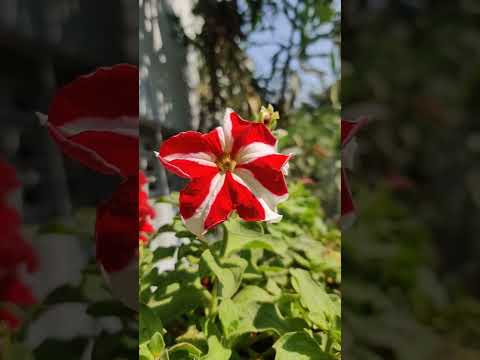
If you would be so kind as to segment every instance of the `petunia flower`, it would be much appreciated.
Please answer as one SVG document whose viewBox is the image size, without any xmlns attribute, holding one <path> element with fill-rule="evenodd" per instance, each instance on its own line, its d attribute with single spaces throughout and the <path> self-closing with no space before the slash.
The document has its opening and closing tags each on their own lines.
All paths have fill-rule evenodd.
<svg viewBox="0 0 480 360">
<path fill-rule="evenodd" d="M 57 91 L 50 105 L 48 115 L 37 113 L 42 123 L 47 126 L 52 137 L 60 147 L 67 155 L 94 170 L 108 175 L 135 176 L 138 171 L 139 118 L 138 111 L 138 69 L 133 65 L 121 64 L 110 67 L 100 68 L 91 74 L 82 76 Z"/>
<path fill-rule="evenodd" d="M 147 230 L 138 217 L 143 213 L 140 204 L 144 207 L 143 194 L 139 192 L 139 132 L 138 87 L 138 67 L 120 63 L 111 67 L 103 67 L 90 74 L 78 78 L 59 90 L 55 95 L 50 105 L 48 115 L 38 114 L 41 122 L 47 127 L 52 138 L 66 155 L 95 171 L 109 175 L 117 175 L 122 177 L 122 182 L 109 199 L 97 206 L 95 231 L 96 245 L 96 258 L 115 295 L 128 306 L 135 308 L 138 302 L 138 248 L 139 240 Z"/>
<path fill-rule="evenodd" d="M 32 293 L 31 289 L 24 284 L 15 273 L 11 272 L 9 274 L 0 278 L 0 303 L 7 304 L 5 308 L 0 307 L 0 322 L 4 322 L 12 329 L 16 329 L 20 326 L 21 322 L 18 316 L 7 307 L 9 303 L 19 307 L 28 307 L 33 305 L 37 302 Z"/>
<path fill-rule="evenodd" d="M 148 181 L 145 175 L 142 171 L 139 171 L 139 194 L 138 192 L 139 200 L 139 241 L 144 244 L 148 243 L 148 235 L 155 232 L 154 226 L 150 223 L 150 219 L 155 218 L 155 212 L 153 208 L 150 204 L 148 200 Z"/>
<path fill-rule="evenodd" d="M 33 249 L 29 243 L 23 237 L 21 231 L 21 218 L 17 211 L 7 203 L 8 198 L 11 192 L 20 185 L 16 175 L 15 169 L 0 159 L 0 224 L 2 224 L 2 230 L 0 236 L 0 323 L 6 323 L 10 329 L 17 329 L 21 322 L 16 313 L 12 310 L 11 305 L 21 308 L 35 304 L 35 300 L 31 291 L 26 285 L 24 285 L 18 271 L 23 266 L 30 272 L 36 271 L 38 266 L 37 259 Z"/>
<path fill-rule="evenodd" d="M 244 120 L 231 109 L 226 109 L 222 127 L 218 127 L 206 134 L 193 131 L 182 132 L 163 142 L 157 155 L 161 163 L 169 170 L 179 176 L 190 180 L 189 184 L 180 193 L 180 213 L 187 229 L 196 235 L 201 236 L 209 230 L 227 219 L 234 210 L 244 221 L 260 221 L 275 222 L 281 220 L 281 215 L 276 212 L 277 205 L 288 198 L 288 190 L 284 176 L 288 169 L 289 156 L 277 152 L 277 140 L 263 123 L 255 123 Z"/>
<path fill-rule="evenodd" d="M 95 230 L 96 258 L 107 281 L 115 297 L 119 298 L 123 303 L 136 310 L 138 303 L 138 257 L 139 235 L 139 201 L 138 194 L 139 180 L 138 176 L 132 176 L 121 183 L 110 198 L 97 206 Z"/>
<path fill-rule="evenodd" d="M 366 118 L 361 118 L 357 121 L 341 120 L 341 147 L 342 157 L 341 180 L 341 224 L 344 229 L 351 225 L 355 218 L 355 207 L 347 178 L 346 169 L 352 169 L 353 165 L 353 160 L 357 145 L 354 138 L 357 132 L 367 123 L 368 119 Z"/>
</svg>

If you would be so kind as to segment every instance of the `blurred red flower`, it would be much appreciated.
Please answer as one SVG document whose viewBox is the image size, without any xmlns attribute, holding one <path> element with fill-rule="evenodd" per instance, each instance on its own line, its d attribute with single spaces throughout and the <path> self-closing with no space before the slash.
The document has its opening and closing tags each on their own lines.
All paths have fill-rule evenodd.
<svg viewBox="0 0 480 360">
<path fill-rule="evenodd" d="M 133 65 L 121 64 L 110 67 L 100 68 L 91 74 L 82 76 L 59 90 L 54 97 L 49 109 L 48 117 L 39 114 L 40 119 L 46 124 L 52 137 L 67 155 L 79 161 L 89 168 L 105 174 L 116 174 L 124 177 L 133 176 L 138 172 L 139 117 L 138 112 L 138 69 Z"/>
<path fill-rule="evenodd" d="M 2 229 L 0 237 L 0 304 L 7 304 L 5 305 L 0 305 L 0 322 L 5 322 L 10 328 L 14 329 L 18 327 L 21 322 L 17 315 L 9 308 L 10 304 L 21 308 L 35 303 L 34 297 L 31 291 L 22 281 L 18 273 L 20 267 L 24 266 L 28 271 L 32 272 L 36 270 L 38 266 L 37 259 L 33 250 L 29 243 L 25 241 L 21 233 L 21 218 L 17 211 L 8 204 L 8 195 L 16 188 L 20 185 L 16 175 L 15 169 L 0 159 L 0 169 L 1 173 L 0 188 L 0 224 L 2 224 Z"/>
<path fill-rule="evenodd" d="M 346 169 L 352 167 L 356 144 L 354 142 L 354 137 L 359 130 L 367 123 L 368 119 L 366 118 L 360 118 L 359 120 L 353 121 L 341 119 L 341 146 L 342 156 L 341 179 L 341 224 L 343 228 L 350 226 L 353 222 L 355 218 L 355 207 L 352 196 L 347 177 Z"/>
</svg>

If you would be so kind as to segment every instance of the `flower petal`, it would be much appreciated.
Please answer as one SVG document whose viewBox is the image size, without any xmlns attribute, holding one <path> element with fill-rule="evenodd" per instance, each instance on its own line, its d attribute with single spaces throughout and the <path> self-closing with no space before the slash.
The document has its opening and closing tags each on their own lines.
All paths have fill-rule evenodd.
<svg viewBox="0 0 480 360">
<path fill-rule="evenodd" d="M 236 113 L 231 109 L 227 108 L 223 122 L 223 127 L 225 139 L 225 148 L 226 152 L 231 153 L 234 157 L 241 148 L 255 142 L 263 143 L 275 147 L 277 140 L 266 126 L 262 123 L 256 123 L 244 120 Z"/>
<path fill-rule="evenodd" d="M 228 184 L 225 180 L 227 175 L 218 172 L 215 174 L 210 174 L 200 178 L 196 178 L 191 181 L 185 189 L 180 192 L 180 213 L 187 229 L 196 235 L 201 236 L 209 229 L 228 218 L 233 209 L 232 203 L 228 189 Z"/>
<path fill-rule="evenodd" d="M 178 134 L 168 139 L 162 143 L 158 156 L 159 159 L 166 168 L 181 177 L 190 179 L 216 173 L 218 169 L 215 163 L 216 156 L 214 153 L 215 150 L 212 145 L 214 137 L 210 134 L 206 137 L 200 133 L 193 131 L 186 131 Z"/>
<path fill-rule="evenodd" d="M 20 226 L 21 222 L 20 215 L 12 208 L 6 206 L 0 202 L 0 222 L 2 225 L 2 235 L 0 238 L 0 275 L 4 271 L 13 269 L 21 264 L 25 264 L 28 271 L 33 272 L 37 270 L 38 266 L 37 258 L 29 242 L 23 239 Z"/>
<path fill-rule="evenodd" d="M 230 186 L 235 208 L 241 218 L 247 221 L 256 221 L 277 222 L 281 220 L 282 216 L 274 211 L 275 207 L 271 207 L 272 203 L 269 203 L 268 196 L 262 196 L 262 192 L 254 180 L 249 182 L 244 180 L 249 176 L 240 176 L 234 173 L 235 174 L 231 174 L 233 182 Z"/>
<path fill-rule="evenodd" d="M 16 173 L 14 168 L 5 162 L 1 158 L 0 161 L 0 202 L 5 195 L 19 186 L 20 184 L 17 178 Z"/>
<path fill-rule="evenodd" d="M 97 206 L 95 230 L 96 252 L 97 261 L 100 262 L 108 273 L 124 270 L 128 265 L 137 261 L 138 251 L 139 219 L 138 177 L 134 176 L 121 183 L 109 199 L 101 203 Z"/>
<path fill-rule="evenodd" d="M 342 216 L 349 213 L 354 211 L 355 209 L 353 202 L 350 188 L 348 183 L 347 176 L 345 169 L 342 169 L 341 176 L 341 212 Z"/>
<path fill-rule="evenodd" d="M 28 306 L 37 303 L 32 293 L 31 289 L 21 282 L 21 280 L 15 276 L 11 275 L 5 279 L 1 281 L 0 297 L 0 301 L 7 302 L 21 306 Z"/>
<path fill-rule="evenodd" d="M 362 117 L 355 121 L 343 120 L 342 118 L 341 123 L 341 146 L 344 147 L 355 135 L 368 121 L 368 118 L 364 117 Z"/>
<path fill-rule="evenodd" d="M 109 68 L 101 68 L 92 74 L 80 77 L 57 92 L 49 109 L 49 117 L 40 119 L 48 126 L 49 131 L 53 138 L 67 155 L 81 162 L 85 165 L 97 171 L 107 174 L 118 174 L 125 177 L 133 175 L 138 171 L 138 134 L 139 130 L 138 103 L 138 91 L 134 90 L 138 87 L 138 68 L 128 65 L 119 65 Z"/>
<path fill-rule="evenodd" d="M 278 204 L 284 201 L 288 198 L 288 193 L 281 195 L 277 195 L 268 190 L 262 183 L 258 181 L 250 170 L 240 168 L 235 169 L 235 174 L 243 180 L 256 196 L 256 197 L 264 200 L 270 209 L 276 209 Z"/>
<path fill-rule="evenodd" d="M 276 196 L 283 196 L 288 195 L 288 190 L 284 175 L 283 170 L 289 159 L 289 155 L 277 154 L 271 154 L 269 155 L 260 157 L 252 161 L 238 165 L 236 171 L 240 171 L 242 169 L 249 171 L 257 182 L 270 193 Z"/>
<path fill-rule="evenodd" d="M 277 153 L 275 146 L 271 146 L 271 145 L 260 142 L 254 142 L 243 147 L 239 149 L 235 157 L 237 164 L 243 164 L 248 163 L 257 159 L 264 156 L 271 155 Z"/>
<path fill-rule="evenodd" d="M 0 323 L 4 322 L 10 329 L 17 329 L 20 325 L 20 320 L 10 312 L 5 309 L 0 308 Z"/>
<path fill-rule="evenodd" d="M 252 192 L 245 184 L 241 179 L 236 178 L 230 173 L 228 173 L 229 179 L 229 186 L 234 207 L 237 212 L 242 219 L 246 221 L 263 221 L 265 218 L 265 210 L 262 204 L 255 196 Z"/>
<path fill-rule="evenodd" d="M 218 157 L 222 155 L 225 151 L 225 138 L 224 131 L 222 127 L 217 127 L 208 133 L 203 135 L 203 137 L 209 145 L 211 151 Z"/>
</svg>

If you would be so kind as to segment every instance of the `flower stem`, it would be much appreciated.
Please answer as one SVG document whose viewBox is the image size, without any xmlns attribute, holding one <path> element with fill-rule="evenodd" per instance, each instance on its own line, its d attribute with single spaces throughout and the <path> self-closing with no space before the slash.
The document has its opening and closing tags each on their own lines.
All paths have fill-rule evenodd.
<svg viewBox="0 0 480 360">
<path fill-rule="evenodd" d="M 217 304 L 218 286 L 218 282 L 216 278 L 217 277 L 212 277 L 213 286 L 212 291 L 212 295 L 210 305 L 209 313 L 209 317 L 212 319 L 216 316 L 217 310 Z"/>
</svg>

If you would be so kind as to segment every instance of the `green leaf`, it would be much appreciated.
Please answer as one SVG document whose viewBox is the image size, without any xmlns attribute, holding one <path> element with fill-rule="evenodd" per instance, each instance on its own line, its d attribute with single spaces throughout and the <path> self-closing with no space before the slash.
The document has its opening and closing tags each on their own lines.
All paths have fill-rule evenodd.
<svg viewBox="0 0 480 360">
<path fill-rule="evenodd" d="M 177 343 L 188 343 L 193 345 L 199 349 L 203 352 L 207 352 L 207 337 L 206 339 L 207 334 L 198 330 L 195 324 L 189 326 L 185 332 L 176 338 Z"/>
<path fill-rule="evenodd" d="M 175 291 L 169 292 L 168 296 L 158 300 L 154 299 L 151 299 L 148 304 L 152 309 L 154 309 L 158 317 L 167 325 L 172 321 L 179 318 L 183 314 L 195 309 L 206 304 L 206 299 L 203 291 L 191 285 L 186 285 L 183 287 L 178 287 Z"/>
<path fill-rule="evenodd" d="M 163 326 L 162 322 L 156 312 L 151 309 L 145 305 L 141 305 L 139 317 L 139 337 L 140 345 L 148 343 L 155 333 L 163 331 Z"/>
<path fill-rule="evenodd" d="M 85 298 L 81 289 L 81 288 L 68 285 L 63 285 L 53 290 L 47 297 L 43 302 L 46 305 L 52 305 L 60 303 L 73 302 L 80 302 L 85 301 Z"/>
<path fill-rule="evenodd" d="M 274 304 L 251 302 L 241 303 L 237 304 L 231 300 L 224 300 L 219 307 L 219 317 L 223 327 L 225 335 L 230 342 L 234 342 L 236 338 L 246 333 L 253 332 L 257 332 L 272 331 L 279 335 L 283 335 L 284 333 L 303 329 L 308 326 L 304 320 L 296 318 L 291 318 L 285 319 Z"/>
<path fill-rule="evenodd" d="M 175 345 L 169 349 L 170 360 L 196 360 L 202 355 L 202 351 L 195 346 L 189 343 L 184 342 Z"/>
<path fill-rule="evenodd" d="M 241 291 L 236 294 L 234 298 L 235 303 L 249 302 L 253 302 L 270 303 L 273 301 L 273 296 L 263 289 L 257 286 L 249 285 L 244 287 Z"/>
<path fill-rule="evenodd" d="M 276 351 L 275 360 L 333 360 L 332 356 L 322 350 L 318 343 L 307 333 L 302 331 L 303 332 L 293 332 L 284 334 L 273 346 Z"/>
<path fill-rule="evenodd" d="M 150 351 L 147 344 L 146 343 L 144 344 L 140 344 L 139 347 L 139 360 L 155 360 L 154 356 L 153 355 Z"/>
<path fill-rule="evenodd" d="M 209 349 L 208 354 L 200 358 L 202 360 L 229 360 L 231 356 L 232 352 L 232 351 L 223 345 L 220 341 L 217 336 L 210 336 L 208 339 L 208 343 Z"/>
<path fill-rule="evenodd" d="M 254 249 L 259 248 L 264 249 L 276 254 L 281 255 L 285 254 L 287 249 L 285 244 L 277 240 L 273 239 L 271 235 L 264 234 L 261 228 L 255 229 L 251 226 L 237 220 L 232 219 L 224 223 L 228 234 L 225 251 L 225 255 L 229 255 L 243 249 Z"/>
<path fill-rule="evenodd" d="M 155 359 L 161 358 L 161 356 L 166 357 L 165 353 L 164 355 L 165 349 L 165 343 L 162 334 L 158 331 L 154 333 L 149 342 L 148 347 Z"/>
<path fill-rule="evenodd" d="M 300 295 L 302 304 L 310 311 L 309 317 L 316 325 L 325 330 L 329 329 L 337 316 L 340 316 L 340 308 L 332 300 L 323 287 L 314 281 L 308 271 L 300 269 L 289 269 L 292 276 L 291 281 L 293 287 Z"/>
<path fill-rule="evenodd" d="M 247 263 L 244 259 L 238 258 L 232 258 L 224 260 L 223 264 L 219 265 L 210 251 L 211 250 L 205 250 L 201 257 L 203 264 L 215 274 L 219 283 L 219 296 L 225 299 L 228 299 L 232 297 L 238 289 L 241 283 L 243 273 L 247 267 Z"/>
</svg>

